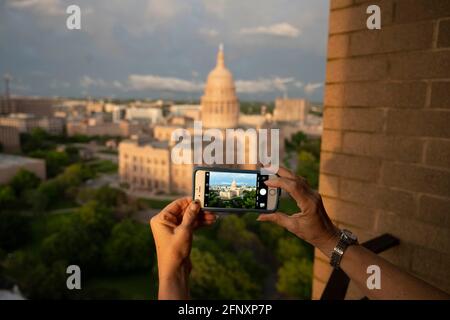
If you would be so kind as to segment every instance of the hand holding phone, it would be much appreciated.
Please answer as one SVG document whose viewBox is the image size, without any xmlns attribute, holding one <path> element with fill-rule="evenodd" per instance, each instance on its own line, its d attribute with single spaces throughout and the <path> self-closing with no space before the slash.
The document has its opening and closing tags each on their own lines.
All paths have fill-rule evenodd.
<svg viewBox="0 0 450 320">
<path fill-rule="evenodd" d="M 264 182 L 277 176 L 273 175 L 262 175 L 259 170 L 244 170 L 217 168 L 199 167 L 194 170 L 194 177 L 193 200 L 199 200 L 202 208 L 206 208 L 210 211 L 245 212 L 254 211 L 264 213 L 277 211 L 280 192 L 280 188 L 268 187 Z"/>
</svg>

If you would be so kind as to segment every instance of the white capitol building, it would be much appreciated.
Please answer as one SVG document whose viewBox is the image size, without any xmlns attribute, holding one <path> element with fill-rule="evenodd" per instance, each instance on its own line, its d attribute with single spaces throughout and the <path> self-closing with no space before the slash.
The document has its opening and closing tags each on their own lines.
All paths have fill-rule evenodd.
<svg viewBox="0 0 450 320">
<path fill-rule="evenodd" d="M 170 141 L 171 132 L 178 128 L 184 128 L 193 133 L 193 119 L 186 116 L 171 115 L 165 123 L 153 126 L 153 138 L 128 140 L 121 142 L 119 146 L 119 172 L 120 182 L 127 184 L 133 189 L 163 194 L 173 193 L 182 194 L 190 194 L 192 190 L 192 172 L 194 165 L 190 164 L 173 164 L 171 160 L 171 149 L 174 143 Z M 233 76 L 226 66 L 223 46 L 221 45 L 217 55 L 217 60 L 215 68 L 208 75 L 203 96 L 202 95 L 199 117 L 204 128 L 215 128 L 220 130 L 241 128 L 245 130 L 249 128 L 280 128 L 280 160 L 283 153 L 283 130 L 292 133 L 288 129 L 296 126 L 297 124 L 280 123 L 272 119 L 271 114 L 251 116 L 240 115 L 240 109 Z M 255 158 L 255 148 L 250 148 L 246 135 L 237 136 L 237 142 L 244 146 L 246 164 L 233 165 L 233 167 L 245 169 L 256 169 L 256 165 L 247 159 Z M 241 192 L 234 189 L 232 192 Z"/>
</svg>

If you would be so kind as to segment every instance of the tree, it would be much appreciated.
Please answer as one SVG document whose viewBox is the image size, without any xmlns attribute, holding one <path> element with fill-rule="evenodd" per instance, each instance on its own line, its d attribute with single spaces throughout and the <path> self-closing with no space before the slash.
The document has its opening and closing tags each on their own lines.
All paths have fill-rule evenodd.
<svg viewBox="0 0 450 320">
<path fill-rule="evenodd" d="M 115 207 L 120 206 L 126 203 L 127 199 L 127 195 L 121 190 L 109 187 L 110 186 L 102 186 L 102 187 L 95 191 L 95 195 L 94 196 L 95 200 L 104 205 L 110 207 Z"/>
<path fill-rule="evenodd" d="M 319 160 L 313 154 L 307 151 L 300 151 L 298 158 L 297 174 L 303 177 L 307 180 L 309 184 L 312 188 L 317 189 L 318 185 L 319 173 L 319 165 L 320 167 Z"/>
<path fill-rule="evenodd" d="M 278 278 L 276 286 L 278 291 L 284 294 L 288 297 L 293 298 L 306 299 L 310 299 L 311 295 L 312 277 L 312 262 L 307 259 L 302 259 L 294 258 L 285 262 L 278 271 Z"/>
<path fill-rule="evenodd" d="M 283 262 L 293 258 L 307 258 L 312 259 L 313 254 L 313 250 L 304 242 L 298 238 L 290 235 L 281 238 L 278 240 L 278 244 L 276 252 L 277 258 L 279 262 Z"/>
<path fill-rule="evenodd" d="M 63 261 L 58 261 L 48 265 L 43 262 L 40 257 L 27 252 L 15 252 L 6 259 L 5 264 L 5 268 L 8 274 L 12 276 L 18 284 L 25 297 L 29 299 L 62 299 L 67 297 L 68 291 L 66 287 L 66 272 L 67 263 Z"/>
<path fill-rule="evenodd" d="M 129 219 L 126 219 L 115 225 L 112 230 L 111 235 L 105 246 L 105 266 L 113 272 L 127 272 L 141 270 L 149 268 L 152 260 L 152 245 L 151 236 L 146 227 L 143 226 Z"/>
<path fill-rule="evenodd" d="M 235 299 L 252 299 L 260 297 L 262 290 L 261 283 L 253 280 L 249 273 L 246 272 L 234 254 L 221 253 L 220 257 L 214 255 L 209 252 L 193 248 L 191 254 L 191 258 L 193 267 L 190 279 L 191 286 L 190 287 L 192 298 Z"/>
<path fill-rule="evenodd" d="M 30 238 L 31 234 L 30 224 L 29 217 L 24 216 L 16 212 L 0 212 L 0 248 L 2 248 L 6 251 L 12 251 L 27 243 Z"/>
<path fill-rule="evenodd" d="M 28 190 L 36 188 L 39 186 L 41 180 L 33 173 L 29 171 L 24 169 L 20 169 L 12 179 L 9 184 L 14 190 L 16 195 L 19 197 L 22 195 L 25 190 Z"/>
<path fill-rule="evenodd" d="M 13 208 L 16 204 L 16 200 L 17 200 L 13 189 L 9 186 L 0 186 L 0 211 Z"/>
</svg>

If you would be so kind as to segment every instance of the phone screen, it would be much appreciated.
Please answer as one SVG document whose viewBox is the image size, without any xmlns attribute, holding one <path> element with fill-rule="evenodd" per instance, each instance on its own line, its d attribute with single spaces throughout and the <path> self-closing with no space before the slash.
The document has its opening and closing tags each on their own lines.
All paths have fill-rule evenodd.
<svg viewBox="0 0 450 320">
<path fill-rule="evenodd" d="M 258 173 L 225 172 L 213 171 L 207 171 L 205 174 L 205 186 L 204 207 L 215 208 L 257 209 L 265 210 L 267 208 L 268 188 L 263 182 L 270 177 L 267 175 L 262 175 Z"/>
</svg>

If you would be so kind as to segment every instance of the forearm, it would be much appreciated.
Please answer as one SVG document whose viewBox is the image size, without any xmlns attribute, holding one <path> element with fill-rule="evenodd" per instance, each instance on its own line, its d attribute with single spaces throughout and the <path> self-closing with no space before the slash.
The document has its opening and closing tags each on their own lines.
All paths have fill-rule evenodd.
<svg viewBox="0 0 450 320">
<path fill-rule="evenodd" d="M 185 300 L 189 299 L 189 293 L 188 282 L 189 272 L 183 268 L 173 271 L 167 272 L 164 270 L 159 270 L 159 281 L 158 300 Z"/>
<path fill-rule="evenodd" d="M 363 247 L 359 245 L 354 245 L 347 248 L 341 260 L 340 267 L 359 288 L 364 295 L 371 299 L 382 299 L 386 300 L 401 299 L 409 300 L 420 299 L 449 299 L 449 296 L 445 293 L 412 276 L 407 273 L 402 271 L 392 264 Z M 371 264 L 380 267 L 381 289 L 369 289 L 367 285 L 367 279 L 371 275 L 367 273 L 367 269 Z M 331 242 L 319 249 L 330 258 L 335 244 Z M 337 239 L 334 239 L 335 243 L 337 243 Z"/>
</svg>

